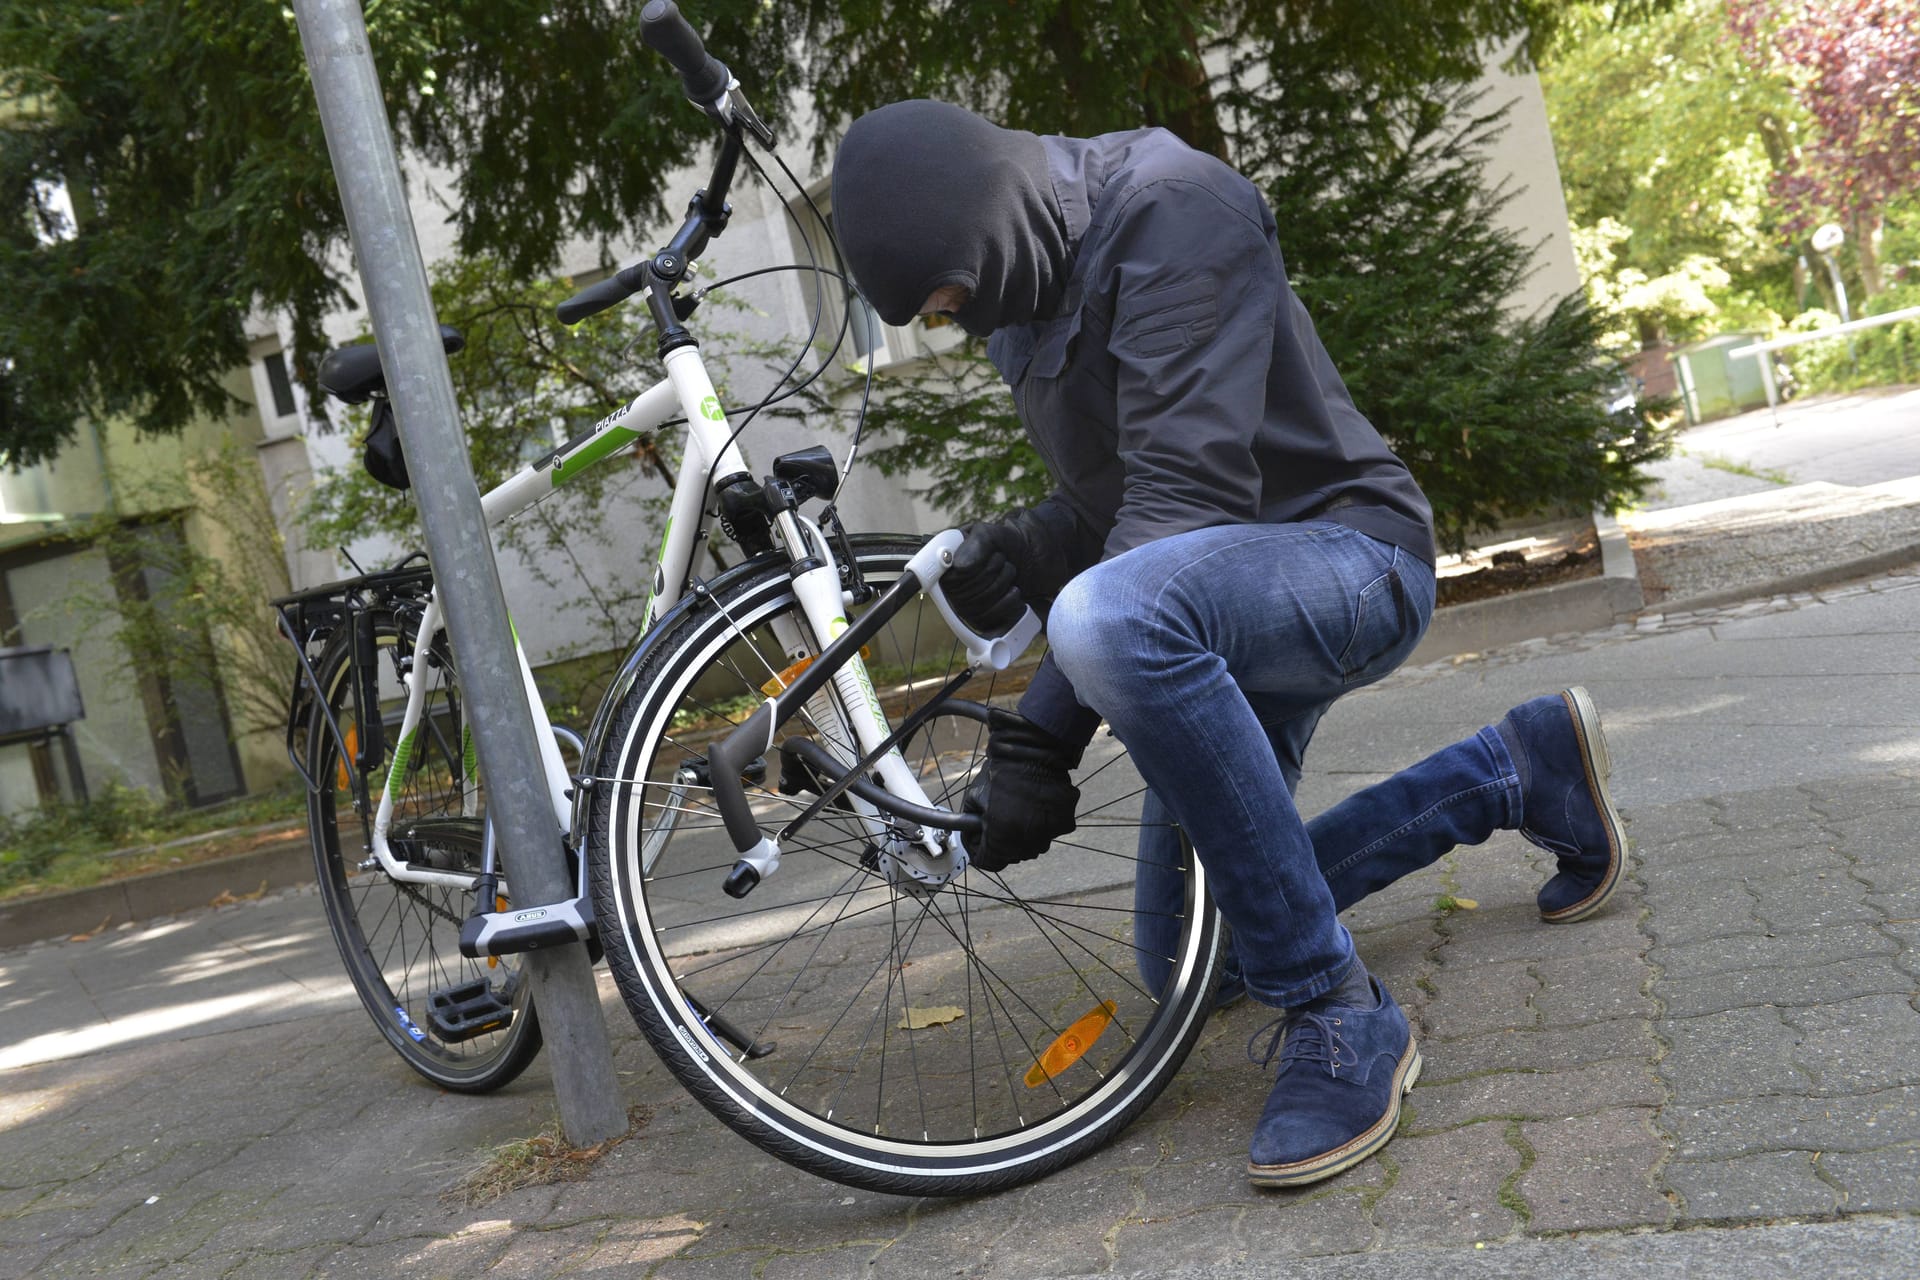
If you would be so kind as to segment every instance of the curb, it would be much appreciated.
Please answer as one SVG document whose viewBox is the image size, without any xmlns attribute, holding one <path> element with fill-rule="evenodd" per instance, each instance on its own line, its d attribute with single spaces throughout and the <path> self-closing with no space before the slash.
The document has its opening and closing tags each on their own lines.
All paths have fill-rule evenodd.
<svg viewBox="0 0 1920 1280">
<path fill-rule="evenodd" d="M 1755 599 L 1811 591 L 1856 579 L 1890 573 L 1920 563 L 1920 542 L 1743 587 L 1735 587 L 1679 599 L 1667 600 L 1645 607 L 1646 614 L 1671 615 L 1724 607 Z"/>
<path fill-rule="evenodd" d="M 152 872 L 86 888 L 33 896 L 0 903 L 0 950 L 48 939 L 66 938 L 209 906 L 224 893 L 236 896 L 256 894 L 263 886 L 270 890 L 306 885 L 314 881 L 313 859 L 302 827 L 294 838 L 243 854 L 167 870 Z"/>
<path fill-rule="evenodd" d="M 1610 514 L 1595 511 L 1592 521 L 1601 546 L 1602 575 L 1598 577 L 1436 609 L 1428 633 L 1404 665 L 1416 665 L 1561 633 L 1601 629 L 1634 616 L 1646 606 L 1628 536 Z"/>
</svg>

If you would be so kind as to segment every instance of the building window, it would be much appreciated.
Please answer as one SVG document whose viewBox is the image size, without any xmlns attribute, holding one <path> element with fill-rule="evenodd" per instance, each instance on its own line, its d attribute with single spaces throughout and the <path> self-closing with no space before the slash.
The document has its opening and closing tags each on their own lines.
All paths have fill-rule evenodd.
<svg viewBox="0 0 1920 1280">
<path fill-rule="evenodd" d="M 283 352 L 273 351 L 264 358 L 263 365 L 269 388 L 274 412 L 279 417 L 293 416 L 297 407 Z"/>
</svg>

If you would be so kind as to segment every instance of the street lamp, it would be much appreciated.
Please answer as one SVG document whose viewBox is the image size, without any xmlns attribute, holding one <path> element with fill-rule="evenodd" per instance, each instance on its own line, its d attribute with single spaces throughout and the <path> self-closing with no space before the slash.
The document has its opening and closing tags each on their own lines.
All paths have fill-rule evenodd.
<svg viewBox="0 0 1920 1280">
<path fill-rule="evenodd" d="M 1852 322 L 1847 296 L 1834 253 L 1845 240 L 1844 228 L 1835 223 L 1827 223 L 1818 228 L 1811 237 L 1811 246 L 1825 263 L 1833 285 L 1843 325 Z M 1850 361 L 1857 367 L 1857 359 L 1852 338 L 1849 333 L 1847 340 Z"/>
</svg>

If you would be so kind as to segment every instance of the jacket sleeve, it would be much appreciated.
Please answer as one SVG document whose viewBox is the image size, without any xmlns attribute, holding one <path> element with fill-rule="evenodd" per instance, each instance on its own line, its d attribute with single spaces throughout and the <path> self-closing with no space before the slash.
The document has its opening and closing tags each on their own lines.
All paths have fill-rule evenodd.
<svg viewBox="0 0 1920 1280">
<path fill-rule="evenodd" d="M 1104 275 L 1114 307 L 1108 350 L 1114 359 L 1117 443 L 1124 470 L 1123 500 L 1103 551 L 1106 559 L 1159 538 L 1217 525 L 1246 523 L 1258 519 L 1262 481 L 1253 456 L 1253 440 L 1265 417 L 1277 301 L 1286 291 L 1280 265 L 1266 228 L 1199 182 L 1166 178 L 1136 191 L 1117 216 Z"/>
</svg>

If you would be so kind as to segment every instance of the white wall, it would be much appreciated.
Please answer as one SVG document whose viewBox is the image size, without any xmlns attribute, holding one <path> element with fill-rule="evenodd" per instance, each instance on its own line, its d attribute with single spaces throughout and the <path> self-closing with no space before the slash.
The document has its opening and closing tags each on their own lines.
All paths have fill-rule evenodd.
<svg viewBox="0 0 1920 1280">
<path fill-rule="evenodd" d="M 1509 302 L 1517 314 L 1535 314 L 1582 287 L 1572 245 L 1569 222 L 1543 95 L 1536 74 L 1529 72 L 1515 74 L 1501 70 L 1496 61 L 1479 83 L 1489 91 L 1481 106 L 1483 110 L 1511 102 L 1505 130 L 1489 153 L 1486 173 L 1490 184 L 1504 182 L 1514 195 L 1497 220 L 1535 249 L 1535 268 L 1531 277 Z"/>
<path fill-rule="evenodd" d="M 658 514 L 638 507 L 636 495 L 665 493 L 662 483 L 617 460 L 604 465 L 628 470 L 611 491 L 600 538 L 585 535 L 570 548 L 588 579 L 605 584 L 643 584 L 650 575 L 661 532 Z M 582 591 L 565 563 L 549 566 L 560 585 L 542 584 L 522 558 L 508 550 L 501 559 L 503 586 L 523 642 L 536 665 L 562 655 L 582 643 L 587 631 L 575 613 Z M 713 241 L 703 260 L 708 280 L 794 260 L 797 254 L 784 206 L 743 167 L 730 197 L 735 212 L 725 234 Z M 696 335 L 724 333 L 764 342 L 803 340 L 811 323 L 798 273 L 776 273 L 727 291 L 744 309 L 707 306 L 690 323 Z M 929 532 L 943 526 L 901 483 L 859 466 L 839 504 L 844 521 L 853 530 Z M 852 427 L 851 412 L 821 420 L 798 422 L 763 415 L 746 428 L 738 441 L 755 474 L 765 474 L 775 456 L 820 442 L 844 458 Z M 307 483 L 305 472 L 360 464 L 344 429 L 328 434 L 309 431 L 301 438 L 305 459 L 295 459 L 270 440 L 261 455 L 271 491 L 283 491 Z M 410 196 L 423 255 L 431 262 L 454 254 L 454 231 L 430 192 L 451 187 L 446 174 L 418 170 L 411 177 Z M 773 379 L 758 366 L 725 366 L 725 346 L 711 335 L 703 351 L 718 381 L 731 375 L 736 401 L 765 394 Z M 290 545 L 289 570 L 297 588 L 337 578 L 345 569 L 324 549 L 298 557 Z M 711 149 L 698 162 L 667 178 L 665 205 L 678 210 L 706 182 Z M 624 266 L 666 241 L 680 221 L 677 217 L 616 247 L 615 260 Z M 600 266 L 599 246 L 582 240 L 564 250 L 555 274 L 576 275 Z M 327 323 L 330 341 L 354 341 L 367 324 L 362 309 L 337 312 Z M 371 538 L 351 548 L 355 559 L 368 568 L 394 559 L 403 549 Z M 823 376 L 851 393 L 858 385 L 852 375 L 837 367 Z M 803 145 L 782 148 L 797 172 L 805 158 Z M 637 379 L 628 394 L 646 389 Z"/>
</svg>

